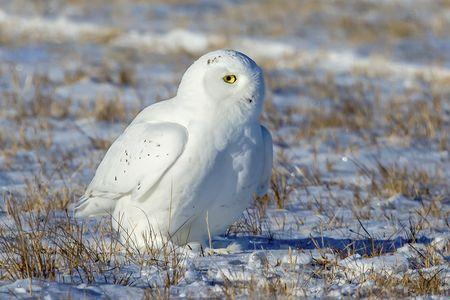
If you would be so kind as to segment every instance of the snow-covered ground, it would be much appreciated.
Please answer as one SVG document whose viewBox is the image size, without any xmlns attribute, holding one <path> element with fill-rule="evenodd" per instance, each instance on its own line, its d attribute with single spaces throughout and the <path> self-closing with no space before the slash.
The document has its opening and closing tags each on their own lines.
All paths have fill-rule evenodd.
<svg viewBox="0 0 450 300">
<path fill-rule="evenodd" d="M 449 296 L 450 292 L 450 32 L 450 3 L 446 1 L 343 1 L 238 1 L 53 1 L 0 0 L 0 187 L 1 191 L 0 234 L 0 297 L 96 298 L 213 297 L 364 297 Z M 213 237 L 212 247 L 219 248 L 234 244 L 229 253 L 211 256 L 173 248 L 142 252 L 120 243 L 108 219 L 76 221 L 71 215 L 70 206 L 82 193 L 108 146 L 140 109 L 152 103 L 173 96 L 182 74 L 195 57 L 215 48 L 232 48 L 246 52 L 263 67 L 267 80 L 267 102 L 263 120 L 274 136 L 276 156 L 271 192 L 268 198 L 260 199 L 222 236 Z"/>
</svg>

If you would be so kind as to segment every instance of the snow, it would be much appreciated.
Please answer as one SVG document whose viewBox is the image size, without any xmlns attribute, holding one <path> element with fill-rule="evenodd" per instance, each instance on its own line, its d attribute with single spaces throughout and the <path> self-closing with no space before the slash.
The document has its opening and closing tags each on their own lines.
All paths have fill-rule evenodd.
<svg viewBox="0 0 450 300">
<path fill-rule="evenodd" d="M 348 257 L 340 262 L 339 264 L 346 269 L 354 276 L 361 276 L 365 274 L 375 272 L 379 272 L 384 273 L 389 272 L 389 275 L 398 274 L 396 273 L 404 272 L 408 270 L 408 261 L 406 257 L 400 254 L 394 254 L 390 255 L 386 255 L 378 257 L 369 258 L 363 259 L 360 255 L 356 255 Z"/>
<path fill-rule="evenodd" d="M 82 40 L 91 37 L 101 37 L 113 34 L 113 29 L 101 27 L 94 24 L 73 22 L 64 17 L 60 17 L 55 19 L 47 19 L 39 17 L 23 17 L 10 14 L 0 9 L 0 25 L 9 35 L 13 36 L 29 34 L 36 35 L 36 37 L 40 39 L 51 40 L 57 42 L 61 42 L 64 40 Z"/>
<path fill-rule="evenodd" d="M 122 299 L 141 299 L 144 295 L 143 289 L 128 287 L 124 289 L 122 286 L 112 285 L 104 285 L 94 286 L 85 284 L 81 284 L 77 286 L 63 284 L 61 283 L 47 282 L 39 280 L 22 279 L 9 284 L 5 284 L 0 287 L 0 295 L 3 297 L 9 297 L 13 295 L 20 299 L 27 299 L 31 295 L 44 299 L 61 299 L 69 296 L 69 295 L 75 299 L 106 299 L 112 297 L 119 297 Z"/>
<path fill-rule="evenodd" d="M 6 233 L 13 223 L 6 206 L 11 194 L 21 197 L 36 189 L 45 201 L 58 202 L 66 187 L 70 193 L 69 200 L 73 204 L 89 182 L 108 144 L 115 139 L 139 110 L 152 103 L 173 96 L 183 71 L 198 55 L 216 48 L 234 48 L 250 55 L 263 67 L 267 81 L 267 104 L 262 120 L 274 135 L 277 172 L 284 206 L 272 200 L 260 216 L 254 207 L 224 235 L 213 237 L 213 248 L 225 248 L 231 244 L 230 253 L 209 256 L 182 249 L 183 259 L 177 267 L 162 267 L 150 259 L 143 263 L 122 253 L 104 265 L 107 272 L 99 274 L 89 284 L 85 277 L 62 270 L 52 278 L 12 278 L 1 268 L 0 297 L 57 299 L 61 298 L 88 299 L 118 298 L 135 299 L 167 293 L 174 297 L 220 298 L 229 293 L 237 298 L 271 297 L 271 287 L 281 296 L 346 298 L 373 296 L 399 298 L 411 296 L 438 297 L 429 291 L 424 294 L 414 294 L 411 287 L 404 287 L 408 294 L 389 294 L 389 287 L 379 285 L 376 278 L 403 279 L 438 278 L 441 290 L 434 293 L 445 297 L 450 289 L 449 251 L 450 163 L 448 133 L 450 129 L 450 64 L 449 7 L 440 3 L 416 0 L 343 2 L 343 6 L 325 1 L 312 5 L 294 0 L 284 7 L 274 2 L 209 0 L 155 4 L 114 1 L 94 4 L 82 1 L 24 6 L 21 0 L 0 1 L 0 224 Z M 95 116 L 95 108 L 101 101 L 113 105 L 117 99 L 125 106 L 125 117 L 110 122 Z M 99 219 L 84 222 L 89 229 L 85 241 L 91 241 L 100 235 Z M 181 277 L 164 292 L 165 282 L 177 269 Z M 46 182 L 59 192 L 56 197 L 45 193 Z M 56 208 L 54 220 L 64 215 L 64 209 Z M 4 244 L 0 243 L 0 262 L 6 254 Z M 386 180 L 384 167 L 395 174 Z M 105 144 L 92 145 L 94 136 Z M 129 282 L 120 284 L 120 278 L 130 278 Z"/>
<path fill-rule="evenodd" d="M 209 35 L 193 32 L 178 28 L 163 34 L 155 34 L 147 33 L 143 34 L 138 32 L 132 31 L 115 39 L 112 43 L 114 46 L 128 48 L 143 48 L 162 53 L 181 51 L 186 51 L 193 54 L 205 52 L 209 48 L 220 44 L 220 42 L 224 39 L 221 37 Z"/>
</svg>

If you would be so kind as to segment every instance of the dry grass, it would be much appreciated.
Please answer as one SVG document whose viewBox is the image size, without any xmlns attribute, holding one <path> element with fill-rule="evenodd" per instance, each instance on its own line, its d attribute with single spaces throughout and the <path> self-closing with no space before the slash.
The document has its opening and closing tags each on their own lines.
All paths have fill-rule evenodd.
<svg viewBox="0 0 450 300">
<path fill-rule="evenodd" d="M 441 209 L 445 203 L 449 198 L 448 180 L 445 178 L 443 170 L 436 166 L 434 170 L 427 170 L 407 165 L 402 165 L 395 163 L 386 163 L 376 160 L 373 167 L 355 160 L 353 161 L 359 169 L 360 175 L 370 180 L 370 184 L 362 195 L 360 187 L 354 187 L 353 198 L 349 204 L 356 217 L 363 219 L 370 219 L 373 208 L 373 199 L 388 199 L 392 197 L 401 195 L 409 199 L 417 202 L 419 208 L 414 210 L 415 215 L 421 220 L 417 225 L 420 230 L 432 226 L 428 219 L 429 218 L 447 219 L 449 212 Z"/>
<path fill-rule="evenodd" d="M 347 85 L 338 82 L 335 74 L 329 73 L 325 76 L 304 76 L 301 82 L 287 82 L 278 78 L 274 78 L 268 81 L 272 90 L 298 90 L 299 101 L 297 105 L 292 105 L 279 109 L 274 107 L 270 100 L 266 106 L 266 119 L 269 123 L 271 128 L 279 129 L 291 126 L 299 128 L 295 138 L 299 140 L 306 139 L 310 139 L 321 134 L 326 130 L 339 129 L 339 128 L 358 133 L 370 140 L 370 132 L 377 124 L 377 116 L 382 114 L 380 94 L 377 87 L 365 81 L 360 81 Z M 306 106 L 302 104 L 303 98 L 310 99 L 314 102 L 314 106 L 310 105 Z M 302 88 L 307 88 L 306 93 Z"/>
<path fill-rule="evenodd" d="M 0 233 L 0 267 L 2 280 L 12 280 L 26 278 L 50 279 L 63 282 L 110 283 L 124 285 L 132 285 L 140 278 L 140 274 L 128 271 L 126 267 L 131 264 L 139 268 L 153 266 L 160 270 L 161 280 L 166 288 L 179 282 L 184 274 L 184 255 L 174 246 L 170 242 L 158 247 L 153 243 L 157 236 L 149 236 L 147 245 L 144 249 L 135 247 L 133 243 L 127 240 L 123 241 L 112 227 L 113 220 L 107 218 L 93 227 L 86 224 L 77 222 L 69 213 L 67 209 L 62 211 L 46 203 L 53 203 L 52 199 L 53 195 L 48 195 L 45 203 L 41 201 L 43 194 L 33 189 L 26 193 L 24 200 L 20 200 L 12 195 L 8 197 L 6 205 L 8 214 L 12 222 L 3 224 L 3 229 Z M 65 195 L 66 199 L 72 197 Z M 155 287 L 149 282 L 150 287 Z"/>
<path fill-rule="evenodd" d="M 188 15 L 176 13 L 169 15 L 170 21 L 180 27 L 186 28 L 197 22 L 205 24 L 219 24 L 215 30 L 227 36 L 240 34 L 261 35 L 273 37 L 291 36 L 297 34 L 302 37 L 314 29 L 320 33 L 327 32 L 328 39 L 333 40 L 345 39 L 346 41 L 360 44 L 374 42 L 393 42 L 407 38 L 420 38 L 427 34 L 432 34 L 442 37 L 448 36 L 448 20 L 445 14 L 448 4 L 444 1 L 436 1 L 430 4 L 424 3 L 416 4 L 417 8 L 426 15 L 433 14 L 433 18 L 425 18 L 420 14 L 414 14 L 414 8 L 402 2 L 386 2 L 374 3 L 370 1 L 351 2 L 343 0 L 331 2 L 325 0 L 315 1 L 291 1 L 287 0 L 273 1 L 251 1 L 241 2 L 236 5 L 224 5 L 219 12 L 215 10 L 207 10 L 194 19 Z M 107 42 L 116 36 L 121 31 L 108 27 L 97 33 L 88 31 L 82 40 L 92 42 Z M 99 1 L 72 1 L 59 3 L 57 8 L 73 7 L 81 11 L 89 11 L 104 8 L 105 4 Z M 112 16 L 118 19 L 120 24 L 129 16 L 122 11 L 120 1 L 113 1 L 109 4 L 114 10 Z M 28 8 L 38 14 L 44 14 L 51 9 L 45 1 L 38 1 Z M 182 5 L 195 5 L 195 2 L 187 1 L 172 0 L 163 3 L 174 9 Z M 24 5 L 24 1 L 15 1 L 15 10 L 20 12 L 20 8 Z M 41 36 L 28 34 L 21 38 L 37 39 Z M 3 34 L 3 40 L 10 40 L 9 35 Z M 151 10 L 148 16 L 149 20 L 155 16 Z M 153 5 L 162 1 L 153 1 Z"/>
<path fill-rule="evenodd" d="M 70 101 L 56 101 L 54 98 L 52 82 L 44 75 L 38 75 L 30 76 L 24 79 L 20 77 L 19 72 L 13 72 L 12 77 L 13 90 L 3 93 L 3 97 L 4 101 L 0 105 L 4 113 L 2 115 L 11 118 L 17 122 L 21 122 L 25 119 L 30 118 L 54 118 L 61 119 L 69 117 Z"/>
<path fill-rule="evenodd" d="M 405 272 L 393 272 L 387 267 L 384 269 L 368 268 L 359 274 L 340 266 L 339 261 L 347 257 L 355 255 L 355 249 L 350 247 L 344 251 L 338 249 L 334 250 L 321 249 L 318 246 L 317 249 L 321 255 L 313 259 L 313 264 L 315 267 L 313 274 L 325 281 L 325 289 L 330 290 L 336 287 L 337 282 L 343 283 L 347 282 L 352 283 L 359 283 L 359 287 L 355 294 L 357 297 L 374 298 L 423 296 L 430 295 L 446 295 L 447 291 L 444 281 L 446 271 L 443 265 L 444 259 L 443 253 L 430 245 L 425 246 L 421 248 L 416 248 L 412 243 L 408 245 L 414 254 L 409 259 L 411 265 L 409 270 Z M 379 249 L 372 247 L 368 254 L 363 256 L 363 258 L 370 258 L 385 255 L 386 249 Z M 369 239 L 372 238 L 360 222 L 363 229 L 367 232 Z"/>
<path fill-rule="evenodd" d="M 3 100 L 0 104 L 1 111 L 0 115 L 21 124 L 24 120 L 37 118 L 48 122 L 50 120 L 61 120 L 89 118 L 89 117 L 99 121 L 114 122 L 124 122 L 135 116 L 141 107 L 126 107 L 124 102 L 118 95 L 112 99 L 108 99 L 99 95 L 97 96 L 93 95 L 95 101 L 90 101 L 93 103 L 78 103 L 73 106 L 71 98 L 63 99 L 57 98 L 55 94 L 55 84 L 45 75 L 32 74 L 24 79 L 20 77 L 19 73 L 15 71 L 12 75 L 12 80 L 13 88 L 11 91 L 3 92 Z M 121 85 L 129 85 L 134 83 L 133 72 L 123 67 L 116 70 L 108 70 L 106 65 L 95 74 L 91 74 L 96 80 L 113 81 L 114 84 Z M 84 78 L 86 74 L 76 74 L 67 73 L 64 78 L 64 83 L 70 85 Z M 116 76 L 119 78 L 111 78 L 111 76 Z"/>
<path fill-rule="evenodd" d="M 305 132 L 311 132 L 318 131 L 324 128 L 337 128 L 342 127 L 356 132 L 367 131 L 373 128 L 375 120 L 376 107 L 380 104 L 379 93 L 374 86 L 361 82 L 349 85 L 339 85 L 335 80 L 334 76 L 328 75 L 325 82 L 316 81 L 317 86 L 312 85 L 313 94 L 320 100 L 331 101 L 316 109 L 304 112 L 308 115 L 306 128 Z"/>
<path fill-rule="evenodd" d="M 412 140 L 429 139 L 433 139 L 445 133 L 442 132 L 442 128 L 450 123 L 450 115 L 443 109 L 443 99 L 441 95 L 432 94 L 427 97 L 429 99 L 422 99 L 414 101 L 408 98 L 400 97 L 390 102 L 389 110 L 386 110 L 386 122 L 388 125 L 388 134 Z M 446 136 L 442 136 L 441 139 L 446 139 Z M 442 140 L 443 145 L 447 143 Z"/>
<path fill-rule="evenodd" d="M 275 169 L 272 174 L 271 183 L 271 189 L 273 193 L 273 198 L 278 208 L 284 208 L 289 199 L 289 195 L 294 191 L 294 187 L 292 185 L 292 179 L 290 174 L 282 174 L 280 170 Z"/>
<path fill-rule="evenodd" d="M 386 165 L 378 161 L 377 164 L 376 175 L 372 175 L 372 192 L 374 195 L 388 197 L 400 194 L 410 198 L 420 200 L 441 194 L 441 195 L 445 194 L 445 185 L 446 181 L 441 172 L 436 169 L 434 174 L 427 171 L 416 168 L 412 168 L 407 166 L 401 166 L 396 164 Z"/>
<path fill-rule="evenodd" d="M 418 273 L 413 275 L 407 274 L 404 275 L 399 278 L 396 276 L 384 276 L 376 274 L 370 276 L 376 287 L 369 292 L 372 297 L 409 297 L 431 295 L 445 295 L 446 292 L 443 288 L 443 281 L 440 275 L 443 270 L 439 270 L 431 274 L 425 274 L 419 271 Z"/>
<path fill-rule="evenodd" d="M 449 34 L 447 29 L 450 25 L 446 13 L 449 5 L 443 1 L 436 1 L 431 3 L 419 2 L 412 6 L 406 3 L 397 1 L 390 2 L 356 1 L 349 1 L 343 0 L 330 2 L 325 0 L 315 1 L 283 1 L 252 1 L 242 2 L 237 6 L 227 6 L 224 12 L 220 14 L 204 14 L 205 22 L 216 22 L 222 25 L 216 30 L 227 36 L 247 34 L 258 36 L 268 36 L 277 39 L 294 37 L 299 38 L 314 36 L 326 37 L 325 45 L 333 44 L 340 45 L 353 45 L 358 46 L 375 45 L 381 48 L 376 52 L 389 55 L 395 51 L 395 46 L 405 40 L 419 40 L 427 47 L 433 49 L 433 45 L 426 37 L 434 36 L 445 39 Z M 417 15 L 416 10 L 422 11 Z M 252 16 L 249 20 L 248 16 Z"/>
<path fill-rule="evenodd" d="M 278 261 L 275 265 L 271 265 L 269 261 L 263 257 L 262 260 L 262 277 L 257 277 L 243 278 L 240 273 L 227 272 L 227 274 L 221 272 L 222 283 L 221 284 L 221 290 L 226 299 L 235 299 L 243 297 L 254 299 L 261 298 L 276 298 L 280 297 L 284 299 L 295 299 L 301 289 L 300 280 L 287 280 L 281 277 L 276 273 L 276 269 L 279 265 Z"/>
<path fill-rule="evenodd" d="M 244 212 L 242 217 L 238 221 L 234 223 L 229 226 L 225 235 L 228 236 L 234 236 L 240 234 L 248 234 L 258 236 L 268 231 L 268 226 L 266 222 L 265 216 L 261 210 L 257 207 L 254 209 L 248 209 Z"/>
<path fill-rule="evenodd" d="M 286 79 L 277 73 L 273 74 L 268 81 L 270 90 L 281 93 L 280 97 L 287 91 L 289 96 L 296 95 L 299 102 L 281 106 L 273 103 L 273 97 L 269 98 L 265 108 L 264 121 L 268 123 L 270 128 L 275 130 L 291 128 L 299 128 L 294 139 L 287 140 L 285 135 L 275 137 L 275 141 L 282 145 L 296 143 L 300 143 L 305 139 L 309 141 L 319 138 L 322 143 L 333 142 L 337 151 L 347 151 L 351 145 L 344 145 L 340 136 L 345 132 L 359 135 L 367 142 L 374 145 L 380 144 L 380 140 L 388 138 L 401 142 L 403 146 L 422 146 L 430 141 L 437 142 L 439 150 L 444 151 L 450 146 L 448 136 L 445 130 L 450 124 L 450 115 L 445 100 L 449 96 L 443 84 L 438 79 L 417 77 L 413 85 L 400 92 L 394 93 L 386 93 L 378 75 L 371 75 L 366 72 L 354 71 L 348 75 L 352 79 L 350 83 L 341 81 L 338 74 L 330 73 L 318 76 L 299 67 L 296 71 L 299 79 Z"/>
<path fill-rule="evenodd" d="M 95 102 L 95 106 L 92 114 L 96 120 L 100 121 L 115 122 L 124 122 L 127 115 L 125 105 L 120 99 L 116 97 L 112 100 L 105 100 L 104 98 L 100 98 Z"/>
<path fill-rule="evenodd" d="M 222 288 L 222 292 L 226 299 L 235 299 L 244 296 L 252 299 L 263 298 L 272 298 L 295 299 L 296 290 L 300 288 L 295 283 L 285 282 L 282 278 L 276 277 L 267 277 L 262 280 L 254 278 L 252 278 L 248 281 L 240 282 L 232 278 L 227 278 Z"/>
</svg>

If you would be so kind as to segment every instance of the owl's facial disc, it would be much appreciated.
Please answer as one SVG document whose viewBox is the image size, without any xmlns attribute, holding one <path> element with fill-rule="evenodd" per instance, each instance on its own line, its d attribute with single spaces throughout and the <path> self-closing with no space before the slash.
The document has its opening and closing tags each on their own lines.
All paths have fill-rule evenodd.
<svg viewBox="0 0 450 300">
<path fill-rule="evenodd" d="M 262 111 L 264 96 L 264 79 L 262 71 L 254 61 L 244 54 L 233 50 L 220 50 L 208 53 L 201 57 L 188 69 L 184 75 L 177 93 L 187 101 L 197 101 L 203 105 L 207 104 L 220 108 L 227 108 L 234 107 L 246 115 L 257 117 Z"/>
<path fill-rule="evenodd" d="M 217 51 L 206 55 L 204 62 L 206 61 L 206 69 L 203 84 L 207 94 L 213 101 L 231 103 L 235 102 L 238 106 L 245 102 L 244 106 L 250 109 L 257 109 L 262 106 L 264 94 L 264 81 L 262 72 L 255 62 L 243 54 L 235 51 Z"/>
</svg>

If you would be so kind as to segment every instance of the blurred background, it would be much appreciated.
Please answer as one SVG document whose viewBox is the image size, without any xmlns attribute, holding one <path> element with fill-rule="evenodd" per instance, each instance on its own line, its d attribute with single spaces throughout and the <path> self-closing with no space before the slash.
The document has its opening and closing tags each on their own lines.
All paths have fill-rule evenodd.
<svg viewBox="0 0 450 300">
<path fill-rule="evenodd" d="M 247 1 L 232 0 L 218 1 L 203 0 L 199 1 L 97 1 L 72 0 L 68 1 L 14 1 L 0 0 L 0 57 L 2 69 L 9 68 L 11 63 L 23 71 L 45 73 L 61 87 L 70 76 L 72 85 L 78 81 L 76 77 L 99 83 L 113 83 L 105 93 L 115 93 L 115 87 L 123 85 L 132 89 L 119 91 L 130 98 L 139 98 L 147 103 L 158 97 L 164 98 L 172 95 L 183 70 L 191 63 L 192 59 L 211 49 L 224 48 L 234 48 L 245 52 L 262 64 L 273 65 L 303 66 L 313 64 L 333 72 L 358 68 L 393 69 L 400 72 L 414 72 L 416 68 L 436 69 L 445 72 L 450 63 L 450 2 L 446 0 L 428 1 L 397 0 L 387 1 L 339 1 L 269 0 Z"/>
</svg>

